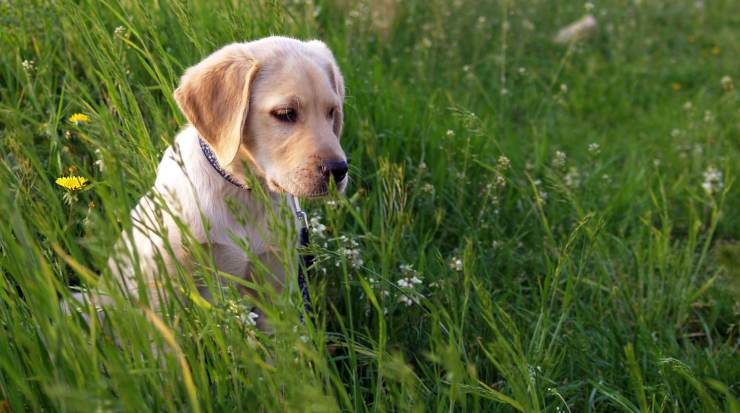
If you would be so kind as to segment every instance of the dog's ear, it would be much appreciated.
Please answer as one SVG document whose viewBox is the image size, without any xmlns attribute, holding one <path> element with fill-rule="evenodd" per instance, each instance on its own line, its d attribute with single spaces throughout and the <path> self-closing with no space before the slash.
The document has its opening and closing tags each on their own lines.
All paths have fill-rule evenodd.
<svg viewBox="0 0 740 413">
<path fill-rule="evenodd" d="M 334 83 L 336 91 L 340 98 L 340 104 L 336 111 L 334 119 L 333 128 L 335 135 L 339 138 L 341 134 L 343 123 L 343 105 L 345 97 L 345 87 L 343 78 L 335 61 L 332 59 L 329 65 L 330 78 Z"/>
<path fill-rule="evenodd" d="M 258 70 L 258 64 L 244 45 L 234 44 L 217 51 L 196 65 L 189 68 L 181 78 L 179 86 L 174 93 L 174 97 L 182 112 L 203 138 L 210 144 L 222 167 L 232 163 L 239 148 L 249 108 L 250 88 Z"/>
<path fill-rule="evenodd" d="M 307 44 L 314 49 L 323 59 L 328 61 L 326 68 L 330 81 L 333 86 L 335 91 L 339 97 L 341 103 L 335 114 L 333 128 L 335 134 L 339 139 L 343 124 L 343 105 L 345 97 L 345 88 L 344 81 L 333 54 L 326 44 L 319 40 L 311 40 Z"/>
</svg>

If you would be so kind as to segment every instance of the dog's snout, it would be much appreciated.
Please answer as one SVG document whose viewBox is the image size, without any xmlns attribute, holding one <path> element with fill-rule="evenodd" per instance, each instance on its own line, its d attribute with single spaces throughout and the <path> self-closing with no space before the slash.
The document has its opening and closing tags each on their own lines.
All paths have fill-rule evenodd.
<svg viewBox="0 0 740 413">
<path fill-rule="evenodd" d="M 332 176 L 337 183 L 341 182 L 345 177 L 347 173 L 348 169 L 348 165 L 346 161 L 326 161 L 323 165 L 323 170 L 326 177 Z"/>
</svg>

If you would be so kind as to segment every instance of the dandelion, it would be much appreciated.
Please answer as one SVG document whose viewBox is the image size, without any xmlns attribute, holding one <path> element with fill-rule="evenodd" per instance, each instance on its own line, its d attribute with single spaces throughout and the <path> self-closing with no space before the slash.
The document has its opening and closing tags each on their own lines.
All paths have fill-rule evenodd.
<svg viewBox="0 0 740 413">
<path fill-rule="evenodd" d="M 682 84 L 678 82 L 673 82 L 671 86 L 674 91 L 680 91 L 682 88 Z"/>
<path fill-rule="evenodd" d="M 711 53 L 714 55 L 716 55 L 720 54 L 721 50 L 719 46 L 715 46 L 711 49 Z"/>
<path fill-rule="evenodd" d="M 722 77 L 720 82 L 723 89 L 728 92 L 734 90 L 734 84 L 732 78 L 728 75 L 726 75 Z"/>
<path fill-rule="evenodd" d="M 563 152 L 558 150 L 557 152 L 556 150 L 552 163 L 553 161 L 553 165 L 557 168 L 562 168 L 566 165 L 567 155 Z"/>
<path fill-rule="evenodd" d="M 588 146 L 588 151 L 591 155 L 596 156 L 600 154 L 600 145 L 597 143 L 590 143 Z"/>
<path fill-rule="evenodd" d="M 701 186 L 702 186 L 706 193 L 710 195 L 720 191 L 723 189 L 723 173 L 713 166 L 710 166 L 704 171 L 703 176 L 704 180 Z"/>
<path fill-rule="evenodd" d="M 461 258 L 457 257 L 453 257 L 450 261 L 449 265 L 451 269 L 452 269 L 458 272 L 462 272 L 464 267 L 463 266 L 463 261 Z"/>
<path fill-rule="evenodd" d="M 85 177 L 79 176 L 69 176 L 65 177 L 60 177 L 55 180 L 56 184 L 70 191 L 78 191 L 83 188 L 88 181 Z"/>
<path fill-rule="evenodd" d="M 36 65 L 34 60 L 29 60 L 27 59 L 22 61 L 22 65 L 23 69 L 27 72 L 31 72 L 35 70 L 36 66 L 34 65 Z"/>
<path fill-rule="evenodd" d="M 88 115 L 81 113 L 76 113 L 69 117 L 69 123 L 73 124 L 74 125 L 79 126 L 82 124 L 87 123 L 90 121 L 90 117 Z"/>
</svg>

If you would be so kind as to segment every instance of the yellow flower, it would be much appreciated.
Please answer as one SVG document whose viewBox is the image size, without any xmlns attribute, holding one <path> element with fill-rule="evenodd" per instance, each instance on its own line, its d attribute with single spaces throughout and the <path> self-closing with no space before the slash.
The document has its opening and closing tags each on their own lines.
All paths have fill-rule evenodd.
<svg viewBox="0 0 740 413">
<path fill-rule="evenodd" d="M 89 116 L 82 113 L 76 113 L 69 117 L 69 121 L 70 123 L 78 126 L 83 123 L 86 123 L 90 121 L 90 117 Z"/>
<path fill-rule="evenodd" d="M 68 176 L 66 177 L 60 177 L 55 180 L 56 184 L 70 191 L 77 191 L 84 187 L 84 185 L 89 181 L 85 177 L 79 176 Z"/>
<path fill-rule="evenodd" d="M 682 87 L 681 83 L 676 82 L 672 84 L 672 87 L 674 91 L 679 91 L 683 88 Z"/>
<path fill-rule="evenodd" d="M 721 50 L 719 46 L 714 46 L 711 50 L 712 54 L 716 55 L 720 54 Z"/>
</svg>

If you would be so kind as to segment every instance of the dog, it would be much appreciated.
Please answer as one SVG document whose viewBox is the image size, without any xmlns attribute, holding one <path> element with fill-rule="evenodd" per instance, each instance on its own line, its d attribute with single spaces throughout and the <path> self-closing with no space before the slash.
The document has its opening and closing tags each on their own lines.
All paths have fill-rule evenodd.
<svg viewBox="0 0 740 413">
<path fill-rule="evenodd" d="M 270 270 L 270 283 L 280 292 L 285 286 L 285 272 L 278 253 L 279 240 L 268 222 L 270 213 L 279 213 L 289 197 L 314 198 L 327 195 L 332 181 L 340 193 L 347 187 L 348 163 L 340 143 L 343 122 L 344 80 L 332 52 L 322 41 L 306 41 L 274 36 L 254 41 L 227 45 L 186 70 L 174 92 L 174 99 L 189 123 L 176 137 L 173 145 L 167 148 L 159 165 L 154 185 L 131 212 L 133 230 L 124 233 L 108 264 L 116 280 L 127 292 L 141 299 L 143 293 L 154 310 L 161 305 L 159 273 L 174 274 L 178 268 L 191 269 L 191 243 L 196 242 L 211 254 L 217 270 L 253 283 L 255 257 Z M 247 215 L 247 219 L 234 215 L 235 208 Z M 201 288 L 202 296 L 209 300 L 208 292 Z M 266 194 L 267 204 L 259 195 Z"/>
</svg>

